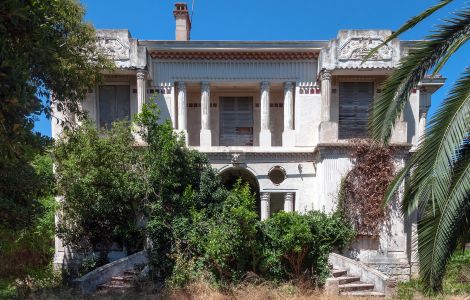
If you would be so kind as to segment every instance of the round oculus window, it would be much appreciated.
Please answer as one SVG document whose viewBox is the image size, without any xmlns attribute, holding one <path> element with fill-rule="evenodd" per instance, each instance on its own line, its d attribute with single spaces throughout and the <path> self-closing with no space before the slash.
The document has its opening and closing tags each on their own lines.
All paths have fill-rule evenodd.
<svg viewBox="0 0 470 300">
<path fill-rule="evenodd" d="M 279 166 L 275 166 L 268 172 L 268 176 L 271 181 L 276 185 L 278 185 L 282 183 L 286 178 L 287 177 L 286 174 L 285 170 L 281 167 Z"/>
</svg>

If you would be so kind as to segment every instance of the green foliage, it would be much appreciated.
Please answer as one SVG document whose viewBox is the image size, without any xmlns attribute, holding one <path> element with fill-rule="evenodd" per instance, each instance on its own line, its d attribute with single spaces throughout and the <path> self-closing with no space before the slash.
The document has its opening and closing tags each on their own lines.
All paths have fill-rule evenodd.
<svg viewBox="0 0 470 300">
<path fill-rule="evenodd" d="M 50 91 L 54 91 L 54 98 L 57 102 L 57 109 L 63 111 L 66 107 L 72 111 L 78 111 L 77 102 L 85 98 L 87 88 L 94 86 L 99 78 L 101 69 L 110 67 L 108 59 L 98 51 L 95 34 L 92 26 L 83 21 L 84 11 L 81 5 L 73 0 L 59 0 L 53 1 L 31 0 L 25 1 L 5 0 L 0 2 L 0 188 L 0 226 L 20 228 L 31 226 L 31 221 L 37 217 L 39 204 L 37 200 L 38 192 L 37 179 L 30 164 L 36 155 L 43 152 L 50 139 L 32 131 L 35 119 L 43 112 L 50 116 Z"/>
<path fill-rule="evenodd" d="M 263 259 L 261 265 L 261 271 L 266 272 L 269 277 L 277 280 L 309 278 L 321 284 L 328 274 L 328 268 L 327 264 L 328 254 L 335 248 L 341 248 L 347 245 L 351 239 L 355 236 L 354 232 L 338 213 L 331 216 L 325 214 L 317 211 L 312 211 L 300 216 L 297 212 L 280 212 L 268 219 L 264 221 L 261 225 L 263 252 Z"/>
<path fill-rule="evenodd" d="M 188 228 L 190 211 L 194 209 L 198 210 L 211 207 L 220 201 L 224 196 L 224 190 L 217 176 L 208 163 L 207 159 L 203 154 L 188 149 L 182 136 L 175 133 L 169 121 L 160 122 L 158 108 L 154 105 L 145 105 L 141 113 L 135 117 L 140 130 L 140 135 L 147 145 L 140 153 L 142 159 L 140 165 L 141 180 L 145 186 L 145 200 L 148 216 L 147 233 L 152 245 L 150 256 L 154 269 L 159 272 L 156 276 L 166 278 L 171 275 L 174 264 L 171 254 L 175 252 L 178 239 L 178 232 L 184 233 Z"/>
<path fill-rule="evenodd" d="M 36 175 L 34 178 L 37 185 L 38 197 L 36 201 L 37 209 L 37 213 L 34 217 L 30 215 L 30 220 L 27 227 L 0 227 L 0 298 L 4 297 L 9 298 L 28 291 L 33 287 L 39 287 L 47 284 L 55 280 L 54 274 L 51 263 L 54 252 L 53 242 L 55 229 L 54 222 L 56 203 L 53 193 L 54 178 L 52 175 L 52 161 L 50 155 L 41 155 L 36 157 L 30 166 Z"/>
<path fill-rule="evenodd" d="M 137 170 L 139 156 L 134 146 L 134 139 L 130 128 L 127 123 L 118 122 L 109 130 L 98 130 L 92 123 L 86 123 L 77 130 L 65 132 L 65 138 L 57 142 L 53 152 L 56 163 L 57 187 L 59 195 L 63 195 L 65 200 L 60 205 L 61 217 L 57 227 L 58 236 L 62 238 L 65 244 L 72 246 L 75 250 L 87 253 L 96 249 L 100 250 L 100 264 L 107 261 L 107 255 L 113 243 L 119 241 L 124 242 L 121 237 L 127 237 L 129 231 L 135 232 L 135 227 L 141 206 L 139 201 L 143 195 L 144 186 Z"/>
<path fill-rule="evenodd" d="M 418 226 L 418 251 L 420 263 L 420 276 L 427 291 L 438 292 L 442 290 L 442 280 L 448 263 L 460 240 L 468 233 L 470 226 L 470 166 L 469 143 L 470 121 L 469 115 L 470 107 L 470 67 L 466 66 L 463 72 L 432 118 L 418 147 L 403 170 L 399 172 L 388 189 L 385 198 L 388 202 L 407 178 L 402 210 L 409 214 L 418 209 L 421 216 Z M 448 59 L 470 39 L 470 8 L 463 7 L 434 27 L 430 35 L 410 49 L 409 55 L 403 57 L 398 67 L 384 83 L 380 96 L 375 100 L 370 120 L 370 133 L 375 140 L 385 143 L 389 142 L 393 127 L 398 117 L 402 113 L 412 91 L 430 72 L 433 76 L 447 63 Z M 433 13 L 447 5 L 452 0 L 441 0 L 439 3 L 407 22 L 391 39 L 408 30 Z"/>
<path fill-rule="evenodd" d="M 430 294 L 421 280 L 417 279 L 413 279 L 408 282 L 399 283 L 397 291 L 397 297 L 400 299 L 405 299 L 409 300 L 416 299 L 418 294 L 422 294 L 426 295 L 432 299 L 447 299 L 447 296 L 454 295 L 466 295 L 470 294 L 470 251 L 464 252 L 455 252 L 447 267 L 447 270 L 443 278 L 443 288 L 441 294 Z"/>
<path fill-rule="evenodd" d="M 198 212 L 193 211 L 191 215 L 193 225 L 189 235 L 189 240 L 190 246 L 194 248 L 194 253 L 201 256 L 201 260 L 216 276 L 219 280 L 237 280 L 248 271 L 255 272 L 260 250 L 257 238 L 257 230 L 258 216 L 255 210 L 255 197 L 250 191 L 248 184 L 242 184 L 240 179 L 235 185 L 221 205 L 212 212 L 204 210 Z"/>
<path fill-rule="evenodd" d="M 152 105 L 145 106 L 142 112 L 136 119 L 141 130 L 140 135 L 149 147 L 142 149 L 142 174 L 147 187 L 146 198 L 148 205 L 148 218 L 147 233 L 151 242 L 150 257 L 155 277 L 166 282 L 171 287 L 181 287 L 202 276 L 223 284 L 235 282 L 242 279 L 250 272 L 269 279 L 284 280 L 308 276 L 320 284 L 328 273 L 327 259 L 328 253 L 334 249 L 344 247 L 355 235 L 339 213 L 331 216 L 318 212 L 312 212 L 302 215 L 295 213 L 279 213 L 265 221 L 261 222 L 256 211 L 256 196 L 250 190 L 249 185 L 238 180 L 230 191 L 223 186 L 215 171 L 209 165 L 204 155 L 187 149 L 183 138 L 175 133 L 168 122 L 159 122 L 158 109 Z"/>
</svg>

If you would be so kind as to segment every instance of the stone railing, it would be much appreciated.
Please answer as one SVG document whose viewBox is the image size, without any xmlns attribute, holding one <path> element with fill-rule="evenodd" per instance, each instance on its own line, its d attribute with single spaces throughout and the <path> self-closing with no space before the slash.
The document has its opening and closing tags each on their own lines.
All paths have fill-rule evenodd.
<svg viewBox="0 0 470 300">
<path fill-rule="evenodd" d="M 72 284 L 73 288 L 77 290 L 83 294 L 90 294 L 94 292 L 98 286 L 107 282 L 110 281 L 113 276 L 117 276 L 123 274 L 123 272 L 130 269 L 134 269 L 136 266 L 146 264 L 148 263 L 147 250 L 144 250 L 123 258 L 122 258 L 100 267 L 77 279 L 73 280 Z"/>
<path fill-rule="evenodd" d="M 386 296 L 390 296 L 394 293 L 397 282 L 394 279 L 390 278 L 376 269 L 369 267 L 362 263 L 338 254 L 334 253 L 330 253 L 329 258 L 329 263 L 335 267 L 344 269 L 348 271 L 348 274 L 353 275 L 360 277 L 360 281 L 372 283 L 375 285 L 374 290 L 378 292 L 384 293 Z"/>
</svg>

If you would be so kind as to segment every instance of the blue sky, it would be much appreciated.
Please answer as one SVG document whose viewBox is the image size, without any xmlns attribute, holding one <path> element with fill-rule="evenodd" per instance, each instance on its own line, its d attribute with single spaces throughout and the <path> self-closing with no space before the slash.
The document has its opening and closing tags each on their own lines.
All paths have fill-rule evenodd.
<svg viewBox="0 0 470 300">
<path fill-rule="evenodd" d="M 324 1 L 308 0 L 194 0 L 194 9 L 191 39 L 196 40 L 328 40 L 334 38 L 340 29 L 390 29 L 395 30 L 407 20 L 437 2 L 437 0 L 331 0 Z M 126 28 L 131 31 L 132 36 L 141 39 L 174 40 L 173 0 L 81 0 L 86 9 L 86 20 L 99 29 Z M 434 94 L 430 114 L 434 112 L 470 59 L 470 44 L 467 44 L 452 58 L 441 72 L 448 79 L 446 85 Z M 401 39 L 423 39 L 431 28 L 445 18 L 449 16 L 449 12 L 454 11 L 465 4 L 463 0 L 453 3 L 410 32 L 403 35 Z M 36 123 L 35 130 L 47 135 L 51 134 L 50 120 L 41 117 Z M 187 1 L 190 6 L 192 1 Z"/>
</svg>

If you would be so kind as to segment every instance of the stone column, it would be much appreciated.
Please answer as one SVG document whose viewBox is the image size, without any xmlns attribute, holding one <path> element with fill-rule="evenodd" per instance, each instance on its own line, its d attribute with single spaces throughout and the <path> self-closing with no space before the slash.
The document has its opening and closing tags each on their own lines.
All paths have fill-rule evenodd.
<svg viewBox="0 0 470 300">
<path fill-rule="evenodd" d="M 292 192 L 288 192 L 284 194 L 284 211 L 287 212 L 293 212 L 294 210 L 294 193 Z"/>
<path fill-rule="evenodd" d="M 211 140 L 210 117 L 210 86 L 208 82 L 201 82 L 201 120 L 200 143 L 200 147 L 211 147 Z"/>
<path fill-rule="evenodd" d="M 187 107 L 186 90 L 186 86 L 184 82 L 178 82 L 178 131 L 183 132 L 186 138 L 186 144 L 187 142 Z"/>
<path fill-rule="evenodd" d="M 330 71 L 326 70 L 321 74 L 321 121 L 324 122 L 330 122 L 331 120 L 331 113 L 330 115 L 331 107 L 331 78 L 332 76 Z"/>
<path fill-rule="evenodd" d="M 136 74 L 137 80 L 137 111 L 138 113 L 142 112 L 143 105 L 146 103 L 146 88 L 147 74 L 148 74 L 146 70 L 138 70 Z"/>
<path fill-rule="evenodd" d="M 262 193 L 260 198 L 261 202 L 260 209 L 261 207 L 261 217 L 260 215 L 261 220 L 266 220 L 270 215 L 270 193 L 266 192 L 264 192 Z"/>
<path fill-rule="evenodd" d="M 336 122 L 332 122 L 331 117 L 331 81 L 332 75 L 331 71 L 327 70 L 323 70 L 320 75 L 321 83 L 321 111 L 320 136 L 320 142 L 336 142 L 338 138 L 338 126 Z"/>
<path fill-rule="evenodd" d="M 420 90 L 419 113 L 419 118 L 418 129 L 417 140 L 416 144 L 418 145 L 423 138 L 425 134 L 426 125 L 427 121 L 427 115 L 429 108 L 431 104 L 431 95 L 432 94 L 428 93 L 424 88 Z"/>
<path fill-rule="evenodd" d="M 270 115 L 269 113 L 270 109 L 269 98 L 269 94 L 270 82 L 263 82 L 260 84 L 261 92 L 261 100 L 260 109 L 261 113 L 260 120 L 261 127 L 259 141 L 260 139 L 260 147 L 271 147 L 271 142 L 270 119 Z"/>
<path fill-rule="evenodd" d="M 294 110 L 293 87 L 293 82 L 286 82 L 284 86 L 284 129 L 282 139 L 282 145 L 285 147 L 291 147 L 295 146 L 294 123 Z"/>
</svg>

